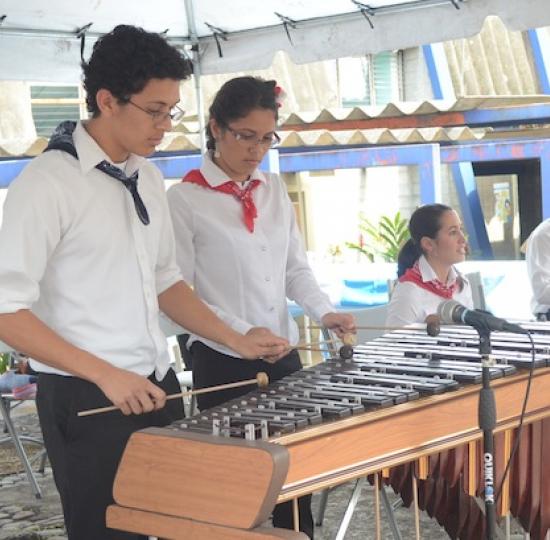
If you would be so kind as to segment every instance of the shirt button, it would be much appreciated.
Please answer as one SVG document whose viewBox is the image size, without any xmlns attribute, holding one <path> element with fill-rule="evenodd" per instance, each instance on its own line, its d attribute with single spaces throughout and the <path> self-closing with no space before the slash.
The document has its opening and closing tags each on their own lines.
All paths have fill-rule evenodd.
<svg viewBox="0 0 550 540">
<path fill-rule="evenodd" d="M 276 309 L 272 306 L 272 307 L 269 308 L 269 311 L 272 312 Z"/>
<path fill-rule="evenodd" d="M 267 246 L 263 245 L 261 247 L 261 251 L 265 251 L 263 252 L 267 251 Z"/>
<path fill-rule="evenodd" d="M 271 281 L 271 277 L 270 276 L 266 276 L 265 279 L 266 282 L 270 282 Z"/>
</svg>

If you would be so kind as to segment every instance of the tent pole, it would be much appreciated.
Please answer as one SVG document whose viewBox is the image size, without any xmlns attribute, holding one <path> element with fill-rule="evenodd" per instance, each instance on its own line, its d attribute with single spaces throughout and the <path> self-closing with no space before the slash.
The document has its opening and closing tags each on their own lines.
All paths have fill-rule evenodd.
<svg viewBox="0 0 550 540">
<path fill-rule="evenodd" d="M 185 6 L 188 25 L 189 36 L 192 46 L 193 77 L 197 107 L 197 113 L 199 128 L 201 151 L 202 153 L 206 152 L 205 119 L 204 116 L 204 105 L 202 92 L 201 69 L 200 55 L 198 35 L 196 30 L 195 15 L 194 11 L 193 0 L 185 0 Z"/>
</svg>

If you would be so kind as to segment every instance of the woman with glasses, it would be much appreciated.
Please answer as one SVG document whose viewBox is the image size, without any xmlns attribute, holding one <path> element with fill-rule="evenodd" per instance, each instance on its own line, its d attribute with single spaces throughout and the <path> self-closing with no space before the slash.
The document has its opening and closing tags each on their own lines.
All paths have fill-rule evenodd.
<svg viewBox="0 0 550 540">
<path fill-rule="evenodd" d="M 287 297 L 297 302 L 309 316 L 340 335 L 355 331 L 353 316 L 336 313 L 327 296 L 321 290 L 308 263 L 292 205 L 283 181 L 277 174 L 261 172 L 258 167 L 269 149 L 279 141 L 276 131 L 280 91 L 275 82 L 251 77 L 239 77 L 224 83 L 213 100 L 207 129 L 208 147 L 200 169 L 189 172 L 180 184 L 169 189 L 168 197 L 175 230 L 177 259 L 185 278 L 226 323 L 242 332 L 261 332 L 262 327 L 287 338 L 291 344 L 298 342 L 298 329 L 287 308 Z M 236 352 L 192 334 L 189 341 L 193 365 L 194 386 L 198 388 L 255 377 L 260 370 L 268 373 L 271 382 L 302 368 L 297 350 L 278 357 L 266 357 L 252 361 L 244 359 Z M 245 393 L 247 388 L 200 395 L 197 403 L 200 409 L 210 408 Z M 313 539 L 313 524 L 309 496 L 300 499 L 300 529 Z M 276 506 L 273 525 L 284 528 L 293 528 L 291 503 Z"/>
</svg>

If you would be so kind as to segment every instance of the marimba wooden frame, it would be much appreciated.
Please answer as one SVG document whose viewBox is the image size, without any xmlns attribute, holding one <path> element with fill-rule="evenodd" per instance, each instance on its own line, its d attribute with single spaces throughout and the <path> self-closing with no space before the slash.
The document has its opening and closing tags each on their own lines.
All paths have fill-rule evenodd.
<svg viewBox="0 0 550 540">
<path fill-rule="evenodd" d="M 478 427 L 478 400 L 480 385 L 469 385 L 459 390 L 357 415 L 265 441 L 250 441 L 245 444 L 284 452 L 289 461 L 286 476 L 274 494 L 273 501 L 282 502 L 376 472 L 417 460 L 421 462 L 430 455 L 480 439 L 482 435 Z M 262 517 L 252 522 L 240 518 L 232 525 L 226 520 L 236 518 L 231 511 L 224 519 L 215 505 L 203 511 L 202 505 L 213 501 L 193 491 L 193 482 L 186 486 L 190 479 L 178 464 L 179 457 L 189 454 L 193 439 L 198 436 L 183 431 L 152 428 L 139 432 L 140 452 L 129 452 L 121 464 L 115 485 L 115 505 L 108 508 L 107 522 L 110 527 L 171 538 L 207 538 L 211 540 L 232 540 L 236 538 L 255 540 L 274 540 L 293 531 L 271 533 L 258 527 Z M 505 452 L 509 455 L 512 431 L 518 424 L 530 373 L 524 372 L 493 381 L 497 412 L 496 433 L 505 432 L 509 439 Z M 220 490 L 219 475 L 210 473 L 212 467 L 223 468 L 223 485 L 234 486 L 255 470 L 248 460 L 235 462 L 234 471 L 226 468 L 227 457 L 210 460 L 211 465 L 205 467 L 203 455 L 197 454 L 190 466 L 202 467 L 210 486 L 197 486 L 211 494 Z M 550 367 L 534 370 L 524 423 L 534 422 L 550 416 Z M 208 445 L 225 445 L 232 453 L 245 442 L 206 435 Z M 167 467 L 167 453 L 154 451 L 167 441 L 175 453 L 169 452 L 172 464 Z M 180 487 L 189 490 L 185 504 L 173 498 Z M 170 486 L 158 481 L 158 470 L 169 476 Z M 157 471 L 156 478 L 136 477 L 144 471 Z"/>
<path fill-rule="evenodd" d="M 278 500 L 282 502 L 309 493 L 332 486 L 470 442 L 482 438 L 478 425 L 478 400 L 480 384 L 444 394 L 432 396 L 381 410 L 366 413 L 335 422 L 309 428 L 299 432 L 271 439 L 275 443 L 283 445 L 287 448 L 290 458 L 289 470 Z M 519 420 L 529 376 L 528 371 L 519 374 L 492 381 L 497 411 L 496 433 L 517 427 Z M 529 423 L 550 416 L 550 367 L 534 370 L 531 389 L 524 422 Z"/>
</svg>

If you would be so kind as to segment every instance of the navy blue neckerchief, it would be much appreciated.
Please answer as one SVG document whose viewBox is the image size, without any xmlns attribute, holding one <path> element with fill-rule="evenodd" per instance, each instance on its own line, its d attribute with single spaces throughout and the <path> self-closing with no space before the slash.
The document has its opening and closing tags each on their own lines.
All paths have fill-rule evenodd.
<svg viewBox="0 0 550 540">
<path fill-rule="evenodd" d="M 139 218 L 144 225 L 148 225 L 150 221 L 148 213 L 143 201 L 137 189 L 138 171 L 135 171 L 131 176 L 127 176 L 122 170 L 105 160 L 94 166 L 99 170 L 111 177 L 121 182 L 128 190 L 132 196 L 137 214 Z M 68 153 L 78 160 L 78 154 L 75 147 L 73 139 L 73 133 L 76 127 L 76 122 L 72 121 L 65 121 L 57 126 L 44 152 L 52 150 L 59 150 Z"/>
</svg>

